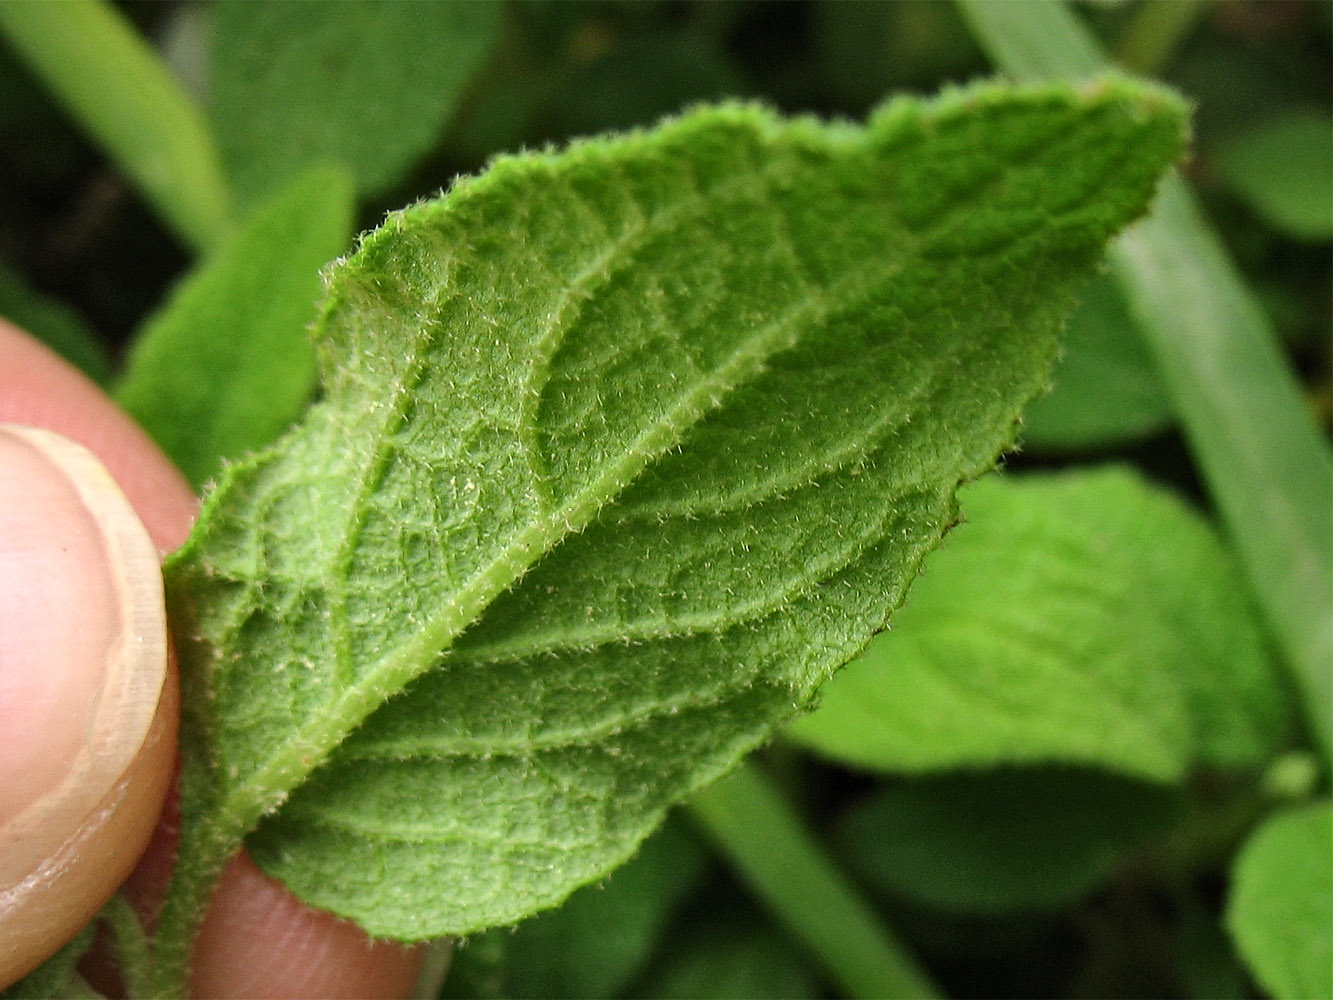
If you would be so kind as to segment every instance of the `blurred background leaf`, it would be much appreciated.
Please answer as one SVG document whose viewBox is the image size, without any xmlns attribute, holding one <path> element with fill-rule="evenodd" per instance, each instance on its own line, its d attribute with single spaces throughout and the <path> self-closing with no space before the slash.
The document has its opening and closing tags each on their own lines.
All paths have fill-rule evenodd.
<svg viewBox="0 0 1333 1000">
<path fill-rule="evenodd" d="M 496 42 L 502 9 L 493 3 L 377 3 L 354 0 L 302 2 L 275 0 L 260 4 L 221 0 L 210 8 L 213 19 L 209 108 L 233 185 L 242 202 L 251 203 L 316 162 L 340 163 L 352 171 L 359 192 L 376 195 L 397 182 L 438 140 L 451 119 L 463 91 Z"/>
</svg>

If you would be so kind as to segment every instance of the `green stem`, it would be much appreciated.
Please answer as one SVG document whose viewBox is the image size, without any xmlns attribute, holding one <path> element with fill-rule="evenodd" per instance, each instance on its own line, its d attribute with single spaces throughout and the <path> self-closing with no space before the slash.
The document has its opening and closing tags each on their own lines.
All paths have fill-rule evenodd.
<svg viewBox="0 0 1333 1000">
<path fill-rule="evenodd" d="M 693 814 L 742 877 L 789 928 L 808 945 L 843 989 L 856 998 L 929 998 L 943 995 L 811 836 L 759 766 L 748 760 L 729 776 L 704 789 L 690 801 Z"/>
<path fill-rule="evenodd" d="M 149 969 L 151 960 L 149 941 L 137 914 L 124 896 L 116 894 L 99 913 L 110 929 L 114 940 L 117 962 L 128 997 L 137 997 L 146 995 Z"/>
<path fill-rule="evenodd" d="M 0 29 L 33 70 L 144 193 L 166 222 L 197 252 L 218 244 L 230 225 L 229 197 L 215 144 L 201 112 L 154 51 L 112 5 L 101 0 L 63 0 L 59 3 L 18 0 L 0 4 Z"/>
<path fill-rule="evenodd" d="M 1115 60 L 1119 65 L 1136 73 L 1150 75 L 1162 72 L 1179 46 L 1194 27 L 1207 5 L 1207 0 L 1143 0 L 1134 9 L 1131 18 L 1117 40 L 1115 47 Z"/>
<path fill-rule="evenodd" d="M 1197 463 L 1298 690 L 1308 730 L 1328 770 L 1333 768 L 1333 460 L 1265 314 L 1245 285 L 1184 183 L 1176 176 L 1165 180 L 1151 216 L 1127 232 L 1111 249 L 1110 261 L 1169 393 Z M 1004 3 L 958 0 L 981 43 L 1004 70 L 1018 77 L 1087 76 L 1105 68 L 1105 60 L 1087 29 L 1057 0 L 1014 0 Z"/>
</svg>

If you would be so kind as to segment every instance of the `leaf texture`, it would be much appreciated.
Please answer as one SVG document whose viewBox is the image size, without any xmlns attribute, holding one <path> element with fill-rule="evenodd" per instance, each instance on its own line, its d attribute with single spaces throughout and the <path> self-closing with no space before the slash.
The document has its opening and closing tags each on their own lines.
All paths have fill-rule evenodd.
<svg viewBox="0 0 1333 1000">
<path fill-rule="evenodd" d="M 1289 733 L 1289 708 L 1237 566 L 1210 526 L 1196 513 L 1126 468 L 1112 466 L 1091 471 L 990 478 L 968 488 L 961 497 L 966 522 L 936 554 L 893 626 L 823 690 L 819 710 L 797 721 L 787 733 L 827 756 L 859 767 L 908 773 L 1040 763 L 1080 764 L 1154 782 L 1178 783 L 1196 766 L 1256 771 L 1275 755 Z"/>
<path fill-rule="evenodd" d="M 862 128 L 780 118 L 748 105 L 703 109 L 651 131 L 498 162 L 438 200 L 395 214 L 334 272 L 318 335 L 324 398 L 280 445 L 229 471 L 169 571 L 187 668 L 187 718 L 208 752 L 186 764 L 185 843 L 224 845 L 260 824 L 247 843 L 258 863 L 312 903 L 354 918 L 375 934 L 412 939 L 506 924 L 558 900 L 623 861 L 674 801 L 722 773 L 809 700 L 817 685 L 882 627 L 919 562 L 954 519 L 953 488 L 988 467 L 1013 436 L 1017 412 L 1043 385 L 1061 318 L 1111 233 L 1145 208 L 1158 172 L 1180 152 L 1181 105 L 1162 91 L 1113 80 L 1088 89 L 972 87 L 930 103 L 893 101 Z"/>
</svg>

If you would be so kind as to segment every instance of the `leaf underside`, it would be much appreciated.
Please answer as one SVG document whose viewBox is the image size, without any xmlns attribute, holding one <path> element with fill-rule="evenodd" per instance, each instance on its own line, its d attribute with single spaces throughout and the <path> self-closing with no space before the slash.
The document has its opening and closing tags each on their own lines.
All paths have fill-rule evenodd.
<svg viewBox="0 0 1333 1000">
<path fill-rule="evenodd" d="M 822 690 L 819 710 L 796 721 L 786 732 L 794 739 L 843 764 L 892 773 L 918 773 L 1050 763 L 1081 765 L 1154 782 L 1179 783 L 1194 767 L 1257 771 L 1287 740 L 1288 713 L 1261 629 L 1236 563 L 1202 515 L 1125 467 L 1109 467 L 1057 473 L 990 477 L 959 493 L 965 523 L 941 546 L 893 626 Z"/>
<path fill-rule="evenodd" d="M 921 560 L 955 518 L 954 487 L 987 468 L 1015 433 L 1016 414 L 1043 386 L 1061 318 L 1110 234 L 1144 209 L 1157 175 L 1181 148 L 1180 103 L 1158 90 L 1115 80 L 1086 89 L 973 87 L 931 103 L 893 101 L 863 128 L 780 119 L 752 106 L 703 109 L 651 131 L 498 162 L 484 175 L 392 217 L 334 272 L 318 335 L 324 398 L 279 446 L 229 470 L 168 575 L 183 635 L 187 722 L 207 752 L 186 761 L 184 844 L 244 836 L 257 862 L 315 905 L 352 917 L 376 935 L 414 939 L 508 923 L 555 902 L 624 860 L 673 802 L 720 774 L 808 701 L 819 684 L 882 627 Z"/>
</svg>

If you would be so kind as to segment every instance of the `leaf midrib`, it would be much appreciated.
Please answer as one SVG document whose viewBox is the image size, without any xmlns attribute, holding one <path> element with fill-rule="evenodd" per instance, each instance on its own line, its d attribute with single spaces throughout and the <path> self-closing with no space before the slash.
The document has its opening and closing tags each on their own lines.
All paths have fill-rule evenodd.
<svg viewBox="0 0 1333 1000">
<path fill-rule="evenodd" d="M 294 735 L 244 782 L 230 789 L 218 811 L 244 832 L 280 804 L 295 787 L 327 758 L 328 753 L 390 696 L 433 663 L 500 593 L 510 586 L 563 538 L 584 529 L 605 503 L 628 486 L 643 468 L 679 440 L 679 435 L 763 369 L 764 361 L 797 342 L 793 333 L 836 308 L 850 288 L 864 287 L 869 279 L 888 280 L 918 258 L 930 242 L 928 231 L 943 232 L 954 212 L 946 211 L 922 231 L 904 225 L 904 233 L 916 242 L 892 262 L 862 264 L 823 291 L 810 287 L 810 297 L 739 344 L 729 359 L 685 393 L 582 490 L 557 509 L 533 520 L 437 610 L 432 622 L 386 656 L 357 683 L 345 686 L 335 701 L 319 712 L 318 723 Z M 983 190 L 1002 184 L 1010 171 L 1024 165 L 1040 145 L 1036 144 L 982 182 Z M 698 192 L 662 215 L 672 216 L 704 200 Z M 660 217 L 650 217 L 633 230 L 635 238 L 660 225 Z M 716 186 L 718 192 L 745 185 L 742 177 Z M 768 167 L 757 172 L 766 179 L 776 168 Z M 799 263 L 801 255 L 788 243 L 793 259 Z M 984 253 L 995 253 L 999 247 L 986 247 Z"/>
<path fill-rule="evenodd" d="M 843 288 L 863 280 L 865 272 L 880 269 L 864 267 L 850 273 L 824 296 L 813 296 L 782 319 L 760 329 L 708 378 L 702 379 L 654 424 L 623 450 L 621 457 L 560 508 L 528 524 L 440 608 L 429 625 L 385 657 L 356 684 L 346 687 L 335 701 L 319 714 L 319 726 L 312 726 L 288 741 L 243 783 L 230 789 L 219 811 L 245 826 L 277 806 L 302 776 L 309 774 L 336 744 L 378 707 L 389 693 L 395 692 L 437 659 L 492 600 L 565 537 L 585 527 L 606 501 L 625 488 L 651 460 L 671 446 L 681 433 L 762 368 L 763 362 L 793 341 L 790 331 L 824 314 Z"/>
</svg>

